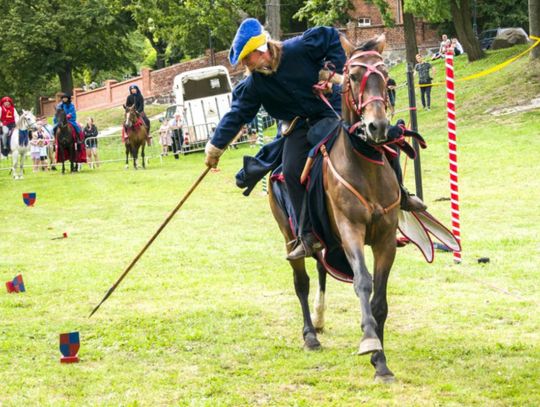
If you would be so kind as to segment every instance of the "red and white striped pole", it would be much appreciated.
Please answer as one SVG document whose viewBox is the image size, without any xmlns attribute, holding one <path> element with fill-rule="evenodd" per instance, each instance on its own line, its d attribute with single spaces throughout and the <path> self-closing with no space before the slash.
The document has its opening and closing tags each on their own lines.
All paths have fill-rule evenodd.
<svg viewBox="0 0 540 407">
<path fill-rule="evenodd" d="M 455 93 L 454 82 L 453 52 L 450 49 L 446 54 L 445 60 L 446 72 L 447 113 L 448 144 L 449 150 L 449 167 L 450 179 L 451 201 L 452 232 L 457 240 L 461 244 L 460 229 L 459 202 L 458 181 L 457 150 Z M 454 251 L 454 263 L 461 263 L 461 252 Z"/>
</svg>

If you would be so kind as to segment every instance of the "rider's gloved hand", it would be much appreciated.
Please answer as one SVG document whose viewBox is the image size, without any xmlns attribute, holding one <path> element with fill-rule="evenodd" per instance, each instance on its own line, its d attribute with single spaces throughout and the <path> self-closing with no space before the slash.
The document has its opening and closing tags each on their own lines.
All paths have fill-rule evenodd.
<svg viewBox="0 0 540 407">
<path fill-rule="evenodd" d="M 67 114 L 66 118 L 69 120 L 73 117 L 72 116 L 71 114 Z"/>
<path fill-rule="evenodd" d="M 420 134 L 405 127 L 405 122 L 401 119 L 399 119 L 394 126 L 390 126 L 387 133 L 388 138 L 388 142 L 385 144 L 395 144 L 405 153 L 412 159 L 416 158 L 416 153 L 412 146 L 405 140 L 405 137 L 412 137 L 417 140 L 421 148 L 426 148 L 427 146 L 426 142 Z"/>
<path fill-rule="evenodd" d="M 205 150 L 205 163 L 208 167 L 215 168 L 217 167 L 219 160 L 220 156 L 224 153 L 224 149 L 220 149 L 216 147 L 209 141 L 206 145 Z"/>
</svg>

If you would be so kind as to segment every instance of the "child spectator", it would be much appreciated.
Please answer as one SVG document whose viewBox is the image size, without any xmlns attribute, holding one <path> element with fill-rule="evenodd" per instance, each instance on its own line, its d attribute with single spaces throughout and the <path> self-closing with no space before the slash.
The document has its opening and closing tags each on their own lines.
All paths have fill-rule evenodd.
<svg viewBox="0 0 540 407">
<path fill-rule="evenodd" d="M 41 128 L 37 130 L 37 132 L 38 144 L 40 148 L 40 166 L 42 171 L 47 171 L 48 169 L 48 164 L 47 160 L 48 156 L 48 149 L 49 141 L 48 135 L 44 134 L 43 128 Z"/>
<path fill-rule="evenodd" d="M 39 140 L 37 134 L 37 132 L 32 132 L 30 143 L 30 152 L 33 164 L 33 172 L 37 172 L 39 170 L 40 160 L 40 153 L 41 149 L 39 144 Z"/>
<path fill-rule="evenodd" d="M 249 138 L 250 148 L 256 148 L 257 140 L 257 133 L 256 129 L 252 128 L 249 131 Z"/>
</svg>

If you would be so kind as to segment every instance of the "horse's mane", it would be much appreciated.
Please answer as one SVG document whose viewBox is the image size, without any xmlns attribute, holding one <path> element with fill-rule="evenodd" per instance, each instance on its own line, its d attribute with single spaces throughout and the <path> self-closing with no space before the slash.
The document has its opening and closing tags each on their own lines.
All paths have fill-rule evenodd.
<svg viewBox="0 0 540 407">
<path fill-rule="evenodd" d="M 370 51 L 376 48 L 377 43 L 376 39 L 371 39 L 355 48 L 354 51 Z"/>
</svg>

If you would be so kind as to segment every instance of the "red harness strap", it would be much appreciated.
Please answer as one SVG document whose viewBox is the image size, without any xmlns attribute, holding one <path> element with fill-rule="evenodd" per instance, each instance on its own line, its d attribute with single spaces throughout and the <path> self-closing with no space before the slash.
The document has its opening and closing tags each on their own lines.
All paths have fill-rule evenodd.
<svg viewBox="0 0 540 407">
<path fill-rule="evenodd" d="M 325 167 L 323 170 L 323 176 L 325 179 L 325 189 L 327 188 L 327 184 L 326 177 L 327 169 L 330 169 L 333 175 L 337 178 L 339 182 L 347 188 L 363 205 L 367 209 L 370 214 L 374 211 L 374 205 L 366 200 L 361 193 L 354 188 L 351 184 L 340 175 L 333 165 L 326 149 L 325 145 L 322 145 L 320 149 L 321 153 L 323 154 Z M 386 214 L 400 204 L 401 198 L 401 193 L 398 188 L 398 197 L 396 201 L 390 205 L 386 207 L 382 208 L 383 213 Z"/>
<path fill-rule="evenodd" d="M 360 120 L 355 123 L 350 127 L 349 132 L 352 133 L 356 131 L 359 126 L 363 124 L 362 115 L 363 109 L 370 103 L 377 101 L 383 102 L 386 110 L 387 106 L 386 86 L 384 96 L 370 96 L 364 102 L 363 96 L 370 75 L 373 74 L 379 75 L 386 84 L 386 79 L 383 74 L 376 68 L 385 65 L 380 54 L 376 51 L 364 51 L 355 54 L 347 61 L 344 68 L 344 72 L 349 79 L 350 67 L 362 67 L 366 70 L 360 83 L 360 87 L 358 96 L 355 100 L 351 92 L 352 88 L 350 80 L 347 81 L 346 88 L 343 93 L 346 94 L 345 100 L 348 107 L 360 117 Z M 358 58 L 369 55 L 373 55 L 381 58 L 381 60 L 373 64 L 364 63 L 357 60 Z"/>
</svg>

